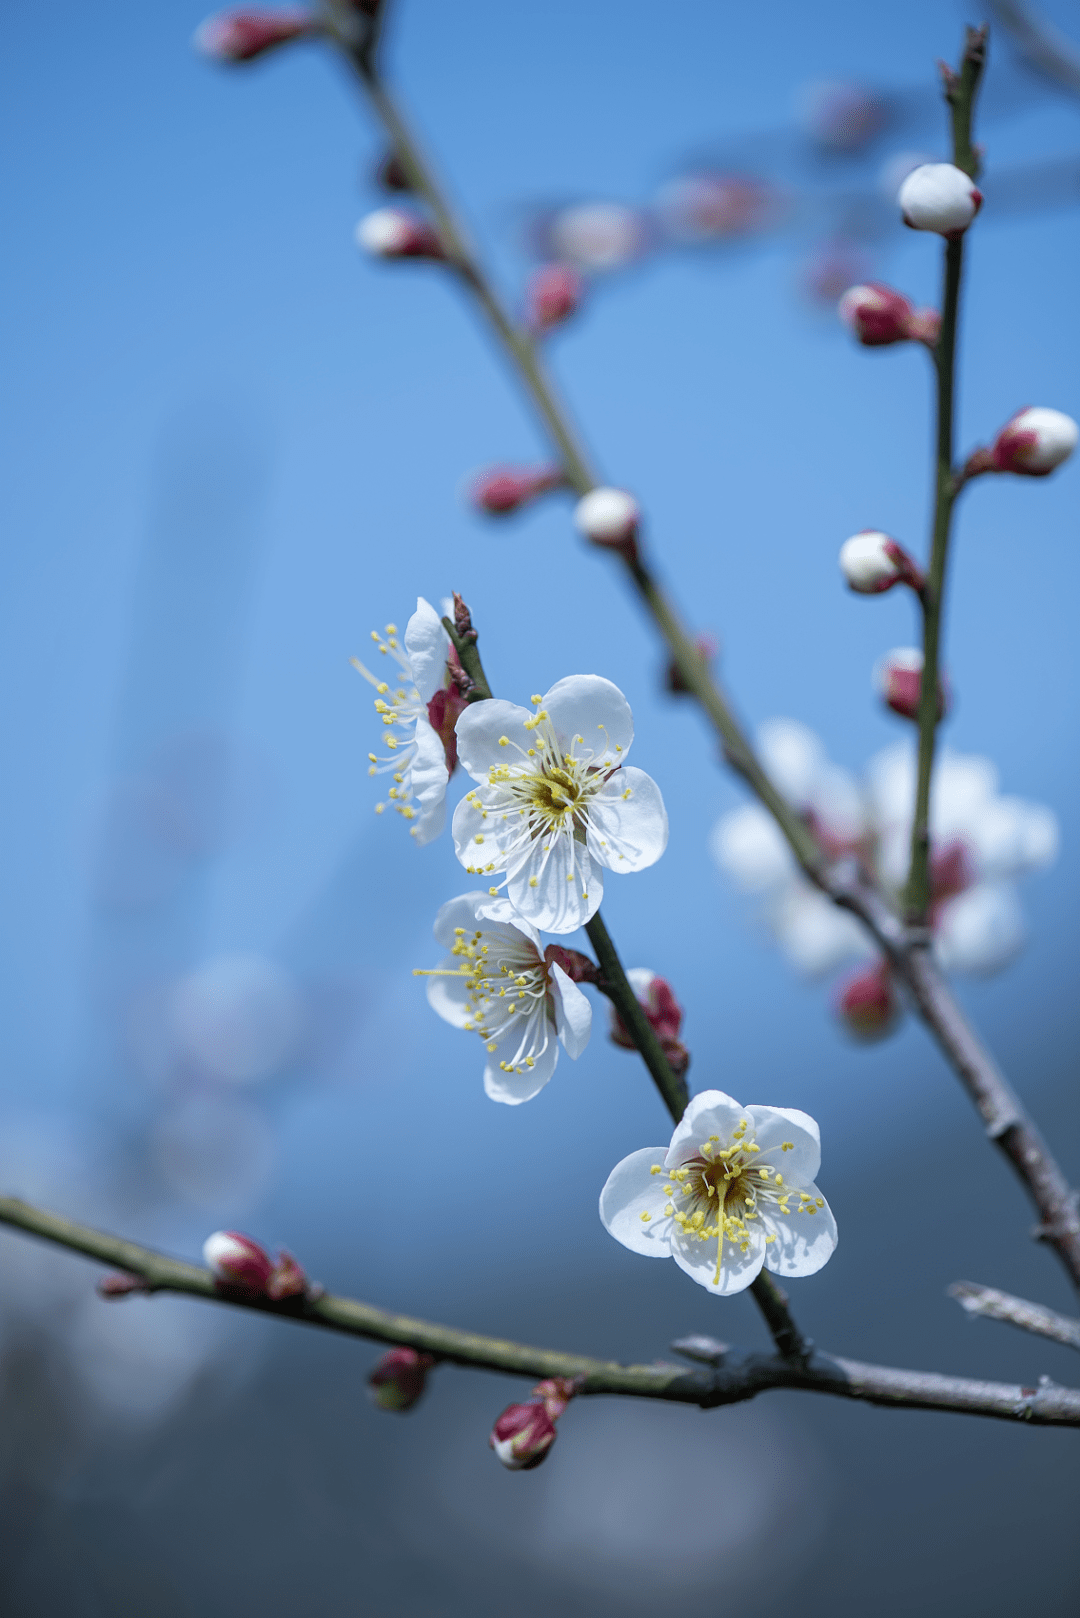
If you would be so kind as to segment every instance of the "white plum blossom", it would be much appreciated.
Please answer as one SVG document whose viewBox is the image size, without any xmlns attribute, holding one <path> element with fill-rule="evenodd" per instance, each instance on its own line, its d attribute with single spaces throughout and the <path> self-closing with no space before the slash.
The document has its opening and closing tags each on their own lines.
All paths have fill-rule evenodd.
<svg viewBox="0 0 1080 1618">
<path fill-rule="evenodd" d="M 447 902 L 439 911 L 434 928 L 436 939 L 450 951 L 438 969 L 416 974 L 428 977 L 427 998 L 435 1011 L 455 1027 L 478 1034 L 488 1052 L 483 1084 L 490 1099 L 514 1105 L 532 1099 L 547 1083 L 555 1069 L 560 1041 L 572 1060 L 582 1053 L 590 1037 L 592 1012 L 589 1001 L 556 960 L 545 958 L 538 933 L 503 900 L 494 906 L 488 894 L 474 891 Z"/>
<path fill-rule="evenodd" d="M 615 1167 L 600 1196 L 600 1217 L 608 1232 L 632 1251 L 650 1257 L 673 1257 L 680 1268 L 716 1296 L 729 1296 L 750 1286 L 763 1267 L 786 1277 L 808 1276 L 822 1268 L 837 1247 L 835 1218 L 814 1182 L 821 1163 L 818 1124 L 802 1111 L 761 1105 L 742 1106 L 725 1093 L 711 1089 L 692 1098 L 667 1147 L 648 1148 L 632 1153 Z"/>
<path fill-rule="evenodd" d="M 970 225 L 982 203 L 982 196 L 969 176 L 956 166 L 948 163 L 928 163 L 920 166 L 910 173 L 899 188 L 897 199 L 905 223 L 915 229 L 930 231 L 947 236 L 958 235 Z"/>
<path fill-rule="evenodd" d="M 435 609 L 422 596 L 407 624 L 402 647 L 395 624 L 386 624 L 385 635 L 370 632 L 378 652 L 390 665 L 382 678 L 371 672 L 355 657 L 352 664 L 376 689 L 375 707 L 385 731 L 381 740 L 389 752 L 388 758 L 369 752 L 369 775 L 392 773 L 392 783 L 387 794 L 391 807 L 410 823 L 410 834 L 422 846 L 439 835 L 445 822 L 445 798 L 449 775 L 444 744 L 429 720 L 429 702 L 444 685 L 450 641 Z M 380 802 L 375 812 L 382 813 L 386 805 Z"/>
<path fill-rule="evenodd" d="M 604 868 L 623 873 L 640 871 L 657 861 L 667 844 L 668 822 L 659 788 L 645 772 L 624 763 L 634 737 L 631 710 L 622 692 L 612 682 L 591 674 L 560 679 L 545 695 L 532 697 L 533 712 L 501 699 L 479 701 L 467 708 L 456 723 L 459 760 L 478 785 L 459 803 L 452 822 L 457 857 L 471 875 L 501 874 L 502 880 L 488 890 L 493 898 L 503 886 L 515 912 L 538 929 L 556 933 L 574 932 L 594 915 L 602 900 Z"/>
<path fill-rule="evenodd" d="M 945 750 L 938 754 L 931 801 L 931 919 L 939 961 L 946 970 L 984 975 L 1004 968 L 1023 945 L 1024 929 L 1016 882 L 1053 862 L 1059 845 L 1056 816 L 1045 806 L 999 793 L 997 769 L 989 759 Z M 914 744 L 900 743 L 872 757 L 863 782 L 830 762 L 817 736 L 792 720 L 773 720 L 759 732 L 759 755 L 769 776 L 814 830 L 830 858 L 850 860 L 898 896 L 907 878 L 916 775 Z M 824 975 L 845 963 L 871 957 L 873 948 L 854 918 L 836 907 L 802 875 L 772 817 L 756 803 L 728 812 L 713 828 L 709 845 L 718 867 L 744 891 L 763 897 L 767 927 L 795 967 L 811 976 Z"/>
</svg>

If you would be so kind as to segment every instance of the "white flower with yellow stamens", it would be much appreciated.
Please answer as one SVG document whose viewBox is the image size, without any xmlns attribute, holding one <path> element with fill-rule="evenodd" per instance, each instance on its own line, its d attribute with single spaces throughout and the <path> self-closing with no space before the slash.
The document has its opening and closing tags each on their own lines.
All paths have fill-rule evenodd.
<svg viewBox="0 0 1080 1618">
<path fill-rule="evenodd" d="M 434 608 L 423 598 L 417 598 L 417 609 L 406 625 L 403 649 L 395 624 L 387 624 L 384 635 L 372 630 L 372 639 L 381 657 L 397 667 L 382 671 L 389 679 L 372 673 L 355 657 L 351 660 L 355 668 L 376 688 L 375 708 L 384 729 L 382 741 L 390 756 L 369 752 L 369 775 L 392 773 L 393 782 L 387 794 L 390 805 L 410 823 L 411 836 L 422 846 L 440 834 L 445 821 L 445 796 L 449 777 L 443 743 L 430 722 L 428 704 L 445 682 L 450 640 Z M 382 813 L 387 804 L 378 802 L 375 812 Z"/>
<path fill-rule="evenodd" d="M 631 1154 L 615 1167 L 600 1196 L 600 1216 L 609 1233 L 632 1251 L 648 1256 L 671 1257 L 692 1279 L 721 1297 L 749 1287 L 763 1267 L 788 1278 L 813 1274 L 826 1263 L 837 1245 L 836 1221 L 814 1182 L 821 1161 L 818 1124 L 802 1111 L 759 1105 L 742 1107 L 725 1093 L 709 1089 L 690 1102 L 667 1148 L 648 1148 Z"/>
<path fill-rule="evenodd" d="M 593 674 L 560 679 L 545 695 L 532 697 L 534 712 L 497 698 L 474 703 L 459 717 L 457 728 L 459 761 L 478 784 L 457 807 L 452 825 L 457 856 L 470 874 L 502 877 L 489 891 L 494 896 L 503 885 L 514 911 L 537 928 L 554 933 L 572 932 L 592 917 L 602 900 L 604 867 L 619 872 L 639 871 L 655 862 L 667 846 L 668 822 L 659 788 L 646 773 L 624 764 L 634 736 L 631 711 L 621 691 L 609 681 Z"/>
<path fill-rule="evenodd" d="M 590 1038 L 592 1010 L 588 1000 L 559 964 L 542 954 L 539 936 L 528 923 L 514 915 L 506 899 L 494 904 L 487 893 L 473 892 L 450 901 L 439 910 L 434 929 L 436 939 L 451 951 L 436 971 L 416 973 L 428 977 L 428 1001 L 439 1015 L 454 1026 L 480 1035 L 488 1053 L 483 1082 L 489 1098 L 513 1105 L 532 1099 L 548 1081 L 556 1067 L 559 1041 L 573 1060 L 579 1056 Z"/>
</svg>

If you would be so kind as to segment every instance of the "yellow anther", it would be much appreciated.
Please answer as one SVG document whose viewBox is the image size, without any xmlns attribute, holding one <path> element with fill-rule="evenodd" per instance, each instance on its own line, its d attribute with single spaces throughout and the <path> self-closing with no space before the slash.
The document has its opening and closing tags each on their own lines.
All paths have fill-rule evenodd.
<svg viewBox="0 0 1080 1618">
<path fill-rule="evenodd" d="M 499 738 L 498 744 L 501 748 L 509 745 L 509 738 L 504 735 Z"/>
<path fill-rule="evenodd" d="M 385 806 L 380 803 L 375 805 L 375 812 L 378 814 L 382 814 Z"/>
<path fill-rule="evenodd" d="M 378 762 L 377 756 L 373 752 L 369 752 L 368 756 L 370 761 L 374 763 Z"/>
<path fill-rule="evenodd" d="M 489 1042 L 486 1046 L 486 1048 L 489 1053 L 493 1053 L 497 1047 L 495 1042 Z"/>
<path fill-rule="evenodd" d="M 651 1214 L 646 1210 L 641 1213 L 640 1218 L 642 1222 L 651 1222 Z"/>
<path fill-rule="evenodd" d="M 488 891 L 490 896 L 497 896 L 498 892 L 498 888 L 495 886 L 491 886 Z"/>
<path fill-rule="evenodd" d="M 392 623 L 388 623 L 385 627 L 385 631 L 387 635 L 396 635 L 398 632 L 397 626 Z"/>
<path fill-rule="evenodd" d="M 484 842 L 484 838 L 482 834 L 477 834 L 474 838 L 474 842 L 477 844 L 481 844 Z"/>
<path fill-rule="evenodd" d="M 665 1204 L 664 1213 L 667 1217 L 673 1216 L 674 1210 L 672 1203 Z"/>
<path fill-rule="evenodd" d="M 824 1207 L 824 1199 L 819 1197 L 820 1198 L 815 1199 L 815 1203 L 816 1207 L 820 1209 Z"/>
<path fill-rule="evenodd" d="M 531 696 L 530 700 L 533 705 L 539 706 L 543 699 L 541 694 L 535 694 Z"/>
<path fill-rule="evenodd" d="M 529 879 L 529 886 L 533 888 L 538 887 L 538 879 L 534 876 Z"/>
<path fill-rule="evenodd" d="M 624 801 L 629 799 L 632 795 L 631 789 L 627 787 L 622 794 L 622 797 Z"/>
<path fill-rule="evenodd" d="M 663 1173 L 663 1168 L 659 1165 L 653 1165 L 650 1169 L 650 1174 L 655 1176 Z"/>
<path fill-rule="evenodd" d="M 389 689 L 387 682 L 380 682 L 376 687 L 377 692 L 381 695 L 385 694 Z"/>
<path fill-rule="evenodd" d="M 784 1142 L 781 1147 L 782 1151 L 786 1152 L 786 1151 L 794 1149 L 794 1143 L 788 1142 Z"/>
</svg>

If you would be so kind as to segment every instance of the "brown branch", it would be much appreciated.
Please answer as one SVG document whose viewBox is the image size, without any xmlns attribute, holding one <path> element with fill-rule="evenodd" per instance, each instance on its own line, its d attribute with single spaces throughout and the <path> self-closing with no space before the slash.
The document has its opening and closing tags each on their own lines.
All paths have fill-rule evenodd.
<svg viewBox="0 0 1080 1618">
<path fill-rule="evenodd" d="M 1080 1349 L 1080 1319 L 1064 1316 L 1051 1309 L 977 1283 L 958 1281 L 947 1289 L 948 1295 L 956 1299 L 969 1315 L 997 1320 L 1076 1349 Z"/>
<path fill-rule="evenodd" d="M 148 1292 L 177 1293 L 383 1343 L 408 1346 L 452 1363 L 531 1378 L 566 1377 L 580 1379 L 581 1394 L 635 1396 L 711 1407 L 743 1401 L 771 1388 L 797 1388 L 898 1408 L 948 1410 L 1036 1424 L 1080 1427 L 1080 1390 L 1060 1388 L 1044 1379 L 1034 1388 L 876 1366 L 820 1353 L 800 1359 L 730 1350 L 710 1339 L 693 1339 L 674 1347 L 706 1368 L 689 1370 L 672 1364 L 629 1365 L 520 1344 L 400 1315 L 357 1300 L 322 1293 L 275 1302 L 253 1293 L 220 1287 L 208 1270 L 81 1224 L 13 1198 L 0 1198 L 0 1222 L 142 1279 Z"/>
</svg>

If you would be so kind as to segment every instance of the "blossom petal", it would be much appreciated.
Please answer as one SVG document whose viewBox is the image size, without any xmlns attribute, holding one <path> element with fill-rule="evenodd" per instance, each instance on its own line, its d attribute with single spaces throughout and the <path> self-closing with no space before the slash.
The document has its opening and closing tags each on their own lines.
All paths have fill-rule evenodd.
<svg viewBox="0 0 1080 1618">
<path fill-rule="evenodd" d="M 551 967 L 550 975 L 557 1033 L 571 1059 L 576 1059 L 587 1046 L 591 1032 L 592 1006 L 588 999 L 556 961 Z"/>
<path fill-rule="evenodd" d="M 603 896 L 603 881 L 600 869 L 592 864 L 587 848 L 576 841 L 570 830 L 550 835 L 550 842 L 533 841 L 524 861 L 509 874 L 507 896 L 514 908 L 539 930 L 558 934 L 571 932 L 584 925 L 598 909 Z"/>
<path fill-rule="evenodd" d="M 505 871 L 510 862 L 507 850 L 513 845 L 519 834 L 517 825 L 513 819 L 500 813 L 485 813 L 474 798 L 462 798 L 455 810 L 452 825 L 456 856 L 470 873 Z M 532 851 L 531 845 L 523 856 L 526 860 Z M 512 864 L 519 866 L 523 859 L 513 859 Z"/>
<path fill-rule="evenodd" d="M 423 597 L 418 597 L 416 611 L 409 619 L 403 638 L 413 680 L 424 703 L 429 702 L 435 691 L 444 684 L 450 643 L 447 633 L 433 607 Z"/>
<path fill-rule="evenodd" d="M 725 1146 L 736 1128 L 749 1116 L 748 1111 L 728 1095 L 717 1090 L 706 1090 L 693 1097 L 673 1133 L 665 1164 L 670 1169 L 678 1166 L 698 1151 L 699 1144 L 715 1134 Z"/>
<path fill-rule="evenodd" d="M 740 1245 L 724 1239 L 723 1259 L 717 1279 L 717 1238 L 702 1239 L 695 1235 L 687 1235 L 680 1227 L 674 1227 L 670 1240 L 671 1254 L 680 1268 L 694 1280 L 717 1296 L 730 1296 L 743 1290 L 751 1284 L 762 1268 L 767 1250 L 764 1230 L 750 1228 L 746 1254 L 742 1252 Z"/>
<path fill-rule="evenodd" d="M 624 760 L 633 740 L 634 731 L 630 707 L 623 693 L 610 681 L 597 675 L 577 675 L 561 679 L 545 694 L 541 706 L 551 721 L 563 752 L 586 758 L 588 753 L 578 753 L 580 746 L 594 754 L 593 763 L 604 759 L 617 764 Z"/>
<path fill-rule="evenodd" d="M 668 1257 L 670 1253 L 670 1233 L 675 1228 L 672 1217 L 663 1215 L 669 1198 L 664 1190 L 665 1176 L 651 1173 L 653 1166 L 663 1166 L 665 1148 L 659 1147 L 638 1150 L 622 1160 L 612 1171 L 600 1195 L 599 1212 L 604 1226 L 613 1237 L 632 1251 L 647 1256 Z"/>
<path fill-rule="evenodd" d="M 467 975 L 462 969 L 462 960 L 450 954 L 442 960 L 436 972 L 427 978 L 426 989 L 428 1002 L 436 1013 L 452 1026 L 462 1030 L 473 1020 L 469 1007 L 470 994 Z"/>
<path fill-rule="evenodd" d="M 758 1162 L 768 1161 L 779 1166 L 786 1183 L 805 1189 L 815 1179 L 820 1167 L 820 1133 L 816 1121 L 802 1111 L 755 1104 L 745 1109 L 753 1123 L 761 1153 Z M 790 1142 L 791 1150 L 783 1151 L 783 1145 Z"/>
<path fill-rule="evenodd" d="M 547 1083 L 553 1074 L 558 1058 L 558 1044 L 553 1035 L 549 1040 L 546 1047 L 534 1057 L 532 1066 L 519 1073 L 509 1058 L 513 1057 L 518 1037 L 513 1035 L 500 1043 L 494 1052 L 489 1054 L 484 1073 L 484 1086 L 486 1094 L 493 1100 L 510 1105 L 518 1105 L 533 1098 Z M 504 1070 L 499 1064 L 505 1061 L 510 1065 L 511 1071 Z"/>
<path fill-rule="evenodd" d="M 411 827 L 412 836 L 419 846 L 426 845 L 442 832 L 445 822 L 445 797 L 449 779 L 442 742 L 425 716 L 417 715 L 414 736 L 416 750 L 410 767 L 409 782 L 417 815 Z"/>
<path fill-rule="evenodd" d="M 457 719 L 456 730 L 459 761 L 475 781 L 487 784 L 489 769 L 507 763 L 508 751 L 507 746 L 500 746 L 500 738 L 506 736 L 524 746 L 531 745 L 531 731 L 524 731 L 523 726 L 532 719 L 531 711 L 505 700 L 493 698 L 469 704 Z"/>
<path fill-rule="evenodd" d="M 456 928 L 463 928 L 469 935 L 480 929 L 500 942 L 506 949 L 519 949 L 525 964 L 536 964 L 530 957 L 530 945 L 538 960 L 541 954 L 539 934 L 526 921 L 514 914 L 506 900 L 498 902 L 482 891 L 471 891 L 446 902 L 438 911 L 433 929 L 436 940 L 449 950 L 457 941 Z M 489 920 L 489 908 L 500 912 Z"/>
<path fill-rule="evenodd" d="M 659 787 L 651 777 L 635 766 L 618 770 L 589 802 L 588 847 L 594 858 L 613 871 L 623 873 L 639 871 L 653 864 L 665 850 L 668 838 L 668 819 Z"/>
<path fill-rule="evenodd" d="M 761 1208 L 761 1221 L 769 1234 L 775 1234 L 777 1239 L 765 1248 L 765 1264 L 769 1270 L 785 1276 L 796 1277 L 814 1274 L 824 1266 L 836 1248 L 838 1237 L 835 1219 L 827 1203 L 822 1199 L 823 1206 L 811 1214 L 794 1212 L 787 1217 L 771 1206 Z M 817 1186 L 811 1183 L 804 1188 L 815 1200 L 821 1196 Z"/>
</svg>

